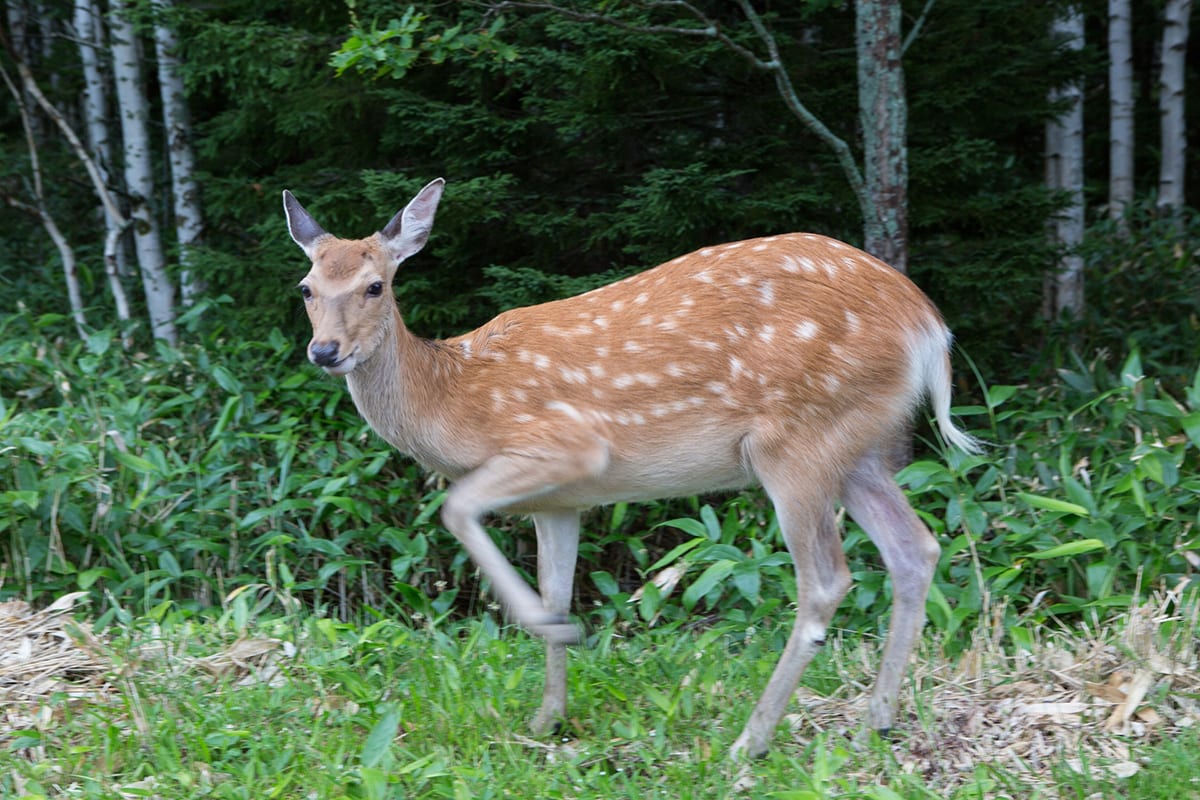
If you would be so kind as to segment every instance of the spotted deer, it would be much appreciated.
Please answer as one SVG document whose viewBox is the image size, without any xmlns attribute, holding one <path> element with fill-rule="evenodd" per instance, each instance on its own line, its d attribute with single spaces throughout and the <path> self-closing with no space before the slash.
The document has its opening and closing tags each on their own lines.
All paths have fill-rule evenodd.
<svg viewBox="0 0 1200 800">
<path fill-rule="evenodd" d="M 577 628 L 568 621 L 582 510 L 604 504 L 674 497 L 760 484 L 771 499 L 795 567 L 798 600 L 793 630 L 771 678 L 732 749 L 734 757 L 762 755 L 851 580 L 834 517 L 837 499 L 877 545 L 893 583 L 892 622 L 867 714 L 868 725 L 884 731 L 893 725 L 900 682 L 924 619 L 924 604 L 940 548 L 892 479 L 884 454 L 927 396 L 943 439 L 969 452 L 977 445 L 950 420 L 950 333 L 931 301 L 907 278 L 867 253 L 822 235 L 794 233 L 706 247 L 642 273 L 569 299 L 506 311 L 473 332 L 434 342 L 408 331 L 390 288 L 399 265 L 426 244 L 445 183 L 439 178 L 420 191 L 382 230 L 364 239 L 344 240 L 327 233 L 287 190 L 282 194 L 290 234 L 313 264 L 299 286 L 313 330 L 307 357 L 331 375 L 343 376 L 359 413 L 384 440 L 452 482 L 441 510 L 444 524 L 466 548 L 513 620 L 547 640 L 545 694 L 531 727 L 546 734 L 566 716 L 566 646 L 577 641 Z M 480 524 L 485 513 L 531 514 L 537 539 L 538 594 L 518 574 Z"/>
</svg>

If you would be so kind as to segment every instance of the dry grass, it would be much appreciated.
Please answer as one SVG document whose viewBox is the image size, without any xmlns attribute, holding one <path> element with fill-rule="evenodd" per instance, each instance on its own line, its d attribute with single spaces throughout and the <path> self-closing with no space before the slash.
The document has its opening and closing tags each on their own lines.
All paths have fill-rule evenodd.
<svg viewBox="0 0 1200 800">
<path fill-rule="evenodd" d="M 1030 651 L 1002 647 L 1006 636 L 999 611 L 990 626 L 977 632 L 970 649 L 952 662 L 937 658 L 924 659 L 915 667 L 905 735 L 891 745 L 900 769 L 923 776 L 931 788 L 952 789 L 966 781 L 978 765 L 989 764 L 1038 786 L 1051 780 L 1050 766 L 1063 763 L 1078 770 L 1084 762 L 1115 777 L 1129 777 L 1141 768 L 1132 751 L 1136 745 L 1171 737 L 1200 722 L 1200 676 L 1197 672 L 1197 605 L 1183 603 L 1183 585 L 1173 590 L 1157 592 L 1126 614 L 1120 629 L 1046 632 Z M 837 659 L 844 673 L 844 689 L 824 698 L 802 689 L 798 698 L 803 710 L 789 717 L 795 732 L 835 730 L 851 735 L 865 711 L 868 687 L 861 683 L 861 676 L 873 674 L 874 645 L 860 643 Z"/>
</svg>

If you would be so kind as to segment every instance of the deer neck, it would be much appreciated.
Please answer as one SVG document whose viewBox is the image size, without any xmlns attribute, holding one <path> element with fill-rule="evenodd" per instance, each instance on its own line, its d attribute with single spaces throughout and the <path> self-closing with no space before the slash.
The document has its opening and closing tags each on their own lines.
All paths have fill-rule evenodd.
<svg viewBox="0 0 1200 800">
<path fill-rule="evenodd" d="M 356 408 L 376 433 L 398 449 L 414 457 L 427 468 L 445 471 L 446 465 L 434 456 L 441 429 L 438 398 L 447 396 L 449 379 L 456 372 L 451 355 L 434 343 L 415 336 L 405 327 L 397 308 L 386 318 L 381 341 L 371 356 L 365 359 L 347 375 L 347 384 Z"/>
</svg>

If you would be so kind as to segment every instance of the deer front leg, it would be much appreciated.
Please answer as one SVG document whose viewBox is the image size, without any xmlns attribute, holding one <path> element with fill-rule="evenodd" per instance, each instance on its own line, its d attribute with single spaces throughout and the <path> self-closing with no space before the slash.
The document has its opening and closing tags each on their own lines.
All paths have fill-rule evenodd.
<svg viewBox="0 0 1200 800">
<path fill-rule="evenodd" d="M 543 445 L 537 449 L 494 456 L 459 480 L 449 491 L 442 510 L 443 523 L 465 547 L 514 621 L 550 642 L 565 645 L 578 641 L 578 631 L 568 620 L 564 610 L 550 610 L 539 595 L 524 581 L 484 530 L 479 519 L 488 511 L 509 507 L 536 508 L 539 499 L 552 493 L 555 489 L 598 474 L 607 466 L 607 447 L 600 438 L 577 435 L 553 449 Z"/>
<path fill-rule="evenodd" d="M 559 512 L 542 512 L 533 515 L 538 542 L 538 586 L 546 612 L 552 615 L 566 617 L 569 612 L 579 537 L 579 511 L 563 511 Z M 545 682 L 542 705 L 530 725 L 535 735 L 542 735 L 552 732 L 566 716 L 567 696 L 567 645 L 559 642 L 547 641 Z"/>
</svg>

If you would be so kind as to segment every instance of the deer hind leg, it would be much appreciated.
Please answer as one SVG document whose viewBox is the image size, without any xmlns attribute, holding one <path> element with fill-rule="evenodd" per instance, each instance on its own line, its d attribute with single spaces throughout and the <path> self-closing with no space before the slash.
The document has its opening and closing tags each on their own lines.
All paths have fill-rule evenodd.
<svg viewBox="0 0 1200 800">
<path fill-rule="evenodd" d="M 892 581 L 893 597 L 892 615 L 879 673 L 868 706 L 867 725 L 884 733 L 894 724 L 900 685 L 914 646 L 925 620 L 925 604 L 940 552 L 937 540 L 920 520 L 895 482 L 881 453 L 875 452 L 864 457 L 847 479 L 843 489 L 842 500 L 847 512 L 864 530 L 878 548 Z"/>
<path fill-rule="evenodd" d="M 794 562 L 798 592 L 796 618 L 786 646 L 768 683 L 731 751 L 733 758 L 761 756 L 765 753 L 803 672 L 819 647 L 823 645 L 830 620 L 851 584 L 834 516 L 832 497 L 814 489 L 809 480 L 812 476 L 802 468 L 786 465 L 779 475 L 765 475 L 759 468 L 759 476 L 775 507 L 784 539 Z"/>
<path fill-rule="evenodd" d="M 565 618 L 569 612 L 579 538 L 580 516 L 578 511 L 542 512 L 533 515 L 538 542 L 538 586 L 545 611 L 554 618 Z M 536 736 L 552 732 L 566 716 L 567 694 L 567 645 L 559 641 L 547 640 L 545 683 L 542 705 L 530 725 Z"/>
<path fill-rule="evenodd" d="M 486 577 L 512 619 L 530 631 L 553 642 L 568 644 L 578 641 L 578 630 L 568 622 L 565 612 L 548 610 L 541 597 L 524 581 L 487 534 L 480 522 L 481 517 L 489 511 L 536 500 L 560 487 L 597 474 L 605 468 L 608 459 L 607 448 L 601 439 L 576 437 L 562 448 L 546 449 L 531 453 L 506 453 L 493 457 L 457 481 L 451 488 L 442 509 L 443 522 L 462 544 Z"/>
</svg>

